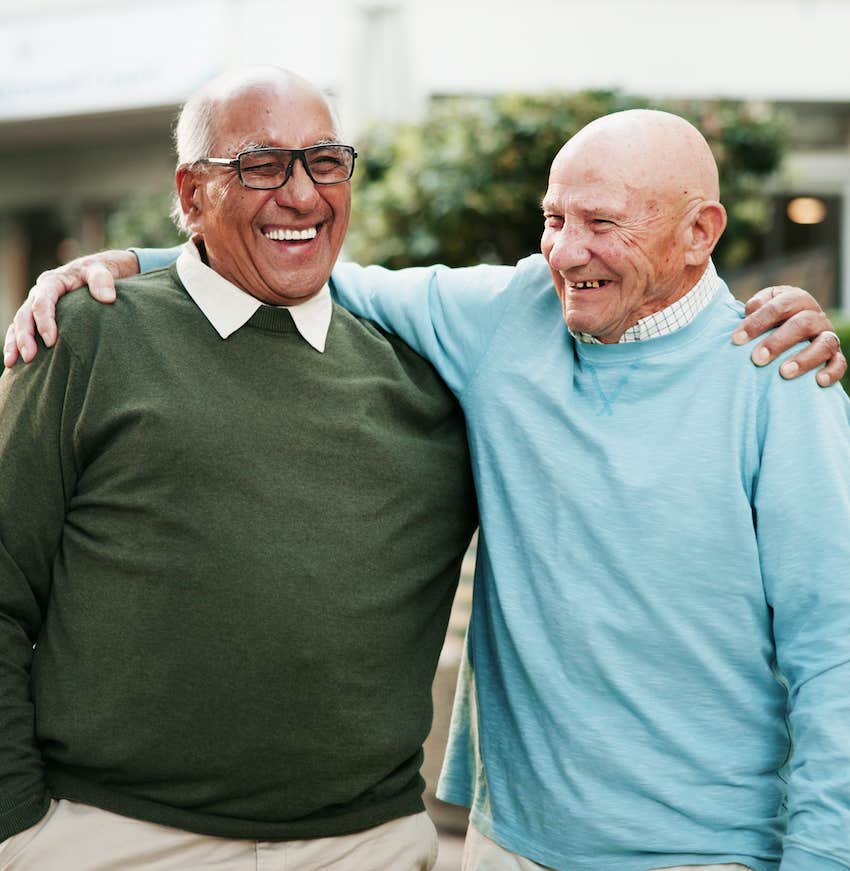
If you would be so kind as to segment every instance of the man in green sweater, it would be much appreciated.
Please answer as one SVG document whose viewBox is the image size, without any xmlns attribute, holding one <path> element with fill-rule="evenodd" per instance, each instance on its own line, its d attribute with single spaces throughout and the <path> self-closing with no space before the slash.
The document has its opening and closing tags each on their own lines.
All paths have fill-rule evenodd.
<svg viewBox="0 0 850 871">
<path fill-rule="evenodd" d="M 377 871 L 432 868 L 437 834 L 422 808 L 421 748 L 431 724 L 431 688 L 461 562 L 476 520 L 462 414 L 433 369 L 404 344 L 332 303 L 327 282 L 348 225 L 354 150 L 342 143 L 333 115 L 317 88 L 277 69 L 258 69 L 214 81 L 188 102 L 179 121 L 177 188 L 182 215 L 195 241 L 173 267 L 139 278 L 114 306 L 98 306 L 85 293 L 66 298 L 61 307 L 62 336 L 50 352 L 0 378 L 0 869 L 81 871 L 97 868 L 194 869 L 335 868 Z"/>
</svg>

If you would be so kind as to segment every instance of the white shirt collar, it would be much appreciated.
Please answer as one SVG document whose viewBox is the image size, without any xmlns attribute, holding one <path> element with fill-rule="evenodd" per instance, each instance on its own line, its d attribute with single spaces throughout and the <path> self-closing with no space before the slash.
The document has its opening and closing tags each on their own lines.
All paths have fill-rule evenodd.
<svg viewBox="0 0 850 871">
<path fill-rule="evenodd" d="M 176 264 L 178 274 L 187 291 L 202 312 L 224 340 L 243 326 L 263 303 L 215 272 L 202 261 L 195 243 L 191 240 L 186 242 Z M 300 335 L 317 351 L 324 352 L 331 319 L 333 306 L 328 285 L 326 283 L 316 295 L 298 305 L 280 307 L 288 310 Z"/>
<path fill-rule="evenodd" d="M 619 343 L 640 341 L 668 334 L 680 329 L 689 323 L 708 305 L 720 286 L 720 280 L 712 261 L 710 259 L 708 265 L 700 278 L 691 290 L 681 298 L 665 308 L 647 316 L 628 328 L 619 339 Z M 590 334 L 582 333 L 573 333 L 576 339 L 585 343 L 600 344 L 599 340 Z"/>
</svg>

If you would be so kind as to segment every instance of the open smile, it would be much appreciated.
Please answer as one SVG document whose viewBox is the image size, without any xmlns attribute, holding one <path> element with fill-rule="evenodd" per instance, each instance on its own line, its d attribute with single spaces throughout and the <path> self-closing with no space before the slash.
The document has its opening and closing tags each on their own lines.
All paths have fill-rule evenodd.
<svg viewBox="0 0 850 871">
<path fill-rule="evenodd" d="M 302 228 L 266 227 L 262 229 L 263 236 L 271 241 L 300 242 L 309 241 L 317 237 L 320 225 L 316 225 L 310 227 Z"/>
<path fill-rule="evenodd" d="M 589 280 L 574 282 L 566 281 L 567 288 L 580 290 L 585 289 L 595 289 L 603 287 L 610 283 L 610 280 L 604 279 L 598 280 Z"/>
</svg>

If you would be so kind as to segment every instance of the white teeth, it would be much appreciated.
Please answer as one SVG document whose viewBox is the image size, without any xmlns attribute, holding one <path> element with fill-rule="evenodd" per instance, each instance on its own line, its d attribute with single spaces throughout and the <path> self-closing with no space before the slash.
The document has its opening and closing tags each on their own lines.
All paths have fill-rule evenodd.
<svg viewBox="0 0 850 871">
<path fill-rule="evenodd" d="M 267 231 L 264 235 L 269 239 L 275 241 L 291 241 L 308 240 L 316 237 L 317 231 L 316 226 L 302 230 L 292 229 L 275 229 Z"/>
</svg>

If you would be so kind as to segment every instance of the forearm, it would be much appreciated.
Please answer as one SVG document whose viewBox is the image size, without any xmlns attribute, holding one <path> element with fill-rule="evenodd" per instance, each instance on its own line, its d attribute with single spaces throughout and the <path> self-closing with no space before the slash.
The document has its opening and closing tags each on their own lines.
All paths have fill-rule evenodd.
<svg viewBox="0 0 850 871">
<path fill-rule="evenodd" d="M 850 703 L 847 690 L 850 685 L 850 662 L 837 663 L 836 645 L 826 642 L 819 665 L 814 659 L 802 679 L 795 673 L 791 681 L 791 704 L 790 719 L 793 748 L 788 786 L 788 828 L 783 843 L 782 871 L 807 871 L 817 869 L 850 868 Z M 787 662 L 783 671 L 795 672 L 787 663 L 795 654 L 786 650 L 782 658 Z M 796 657 L 800 662 L 806 654 Z"/>
<path fill-rule="evenodd" d="M 26 446 L 21 442 L 36 437 L 12 425 L 15 417 L 20 418 L 15 402 L 0 402 L 0 473 L 4 486 L 0 499 L 0 668 L 0 831 L 0 841 L 35 823 L 46 812 L 48 797 L 44 782 L 42 759 L 36 742 L 35 715 L 30 686 L 30 678 L 34 647 L 42 625 L 42 606 L 48 590 L 48 555 L 30 536 L 30 530 L 21 528 L 22 524 L 34 523 L 33 529 L 41 528 L 36 515 L 41 494 L 37 478 L 27 476 L 22 465 Z M 23 501 L 31 503 L 33 507 L 24 509 L 11 503 L 13 494 L 24 494 Z M 9 462 L 14 449 L 16 469 L 9 469 Z"/>
<path fill-rule="evenodd" d="M 0 606 L 0 697 L 3 701 L 0 711 L 0 841 L 29 827 L 39 820 L 47 810 L 49 797 L 44 780 L 42 760 L 35 737 L 35 715 L 30 691 L 29 678 L 33 653 L 33 639 L 15 612 L 14 602 L 4 601 Z M 12 600 L 6 593 L 24 586 L 17 570 L 11 566 L 8 555 L 4 550 L 0 558 L 0 588 L 4 593 L 4 599 Z"/>
</svg>

